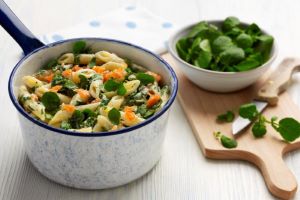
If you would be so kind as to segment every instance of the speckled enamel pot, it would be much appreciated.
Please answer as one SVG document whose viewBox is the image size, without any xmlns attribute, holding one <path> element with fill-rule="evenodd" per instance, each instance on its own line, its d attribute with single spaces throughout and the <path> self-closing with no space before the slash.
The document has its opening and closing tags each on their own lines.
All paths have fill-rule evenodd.
<svg viewBox="0 0 300 200">
<path fill-rule="evenodd" d="M 177 81 L 175 73 L 167 63 L 154 54 L 144 49 L 131 44 L 114 40 L 94 38 L 80 38 L 87 41 L 87 45 L 91 47 L 93 51 L 105 50 L 113 52 L 122 57 L 128 58 L 141 65 L 145 66 L 150 70 L 160 73 L 166 83 L 171 87 L 171 97 L 165 106 L 161 111 L 144 122 L 135 126 L 116 131 L 103 133 L 77 133 L 51 127 L 33 118 L 27 113 L 23 109 L 18 102 L 17 97 L 18 89 L 22 82 L 22 76 L 35 73 L 49 58 L 57 57 L 63 53 L 71 50 L 73 42 L 80 39 L 69 40 L 42 47 L 34 51 L 22 59 L 16 66 L 11 74 L 9 81 L 9 92 L 11 100 L 19 112 L 20 119 L 25 147 L 29 158 L 35 167 L 44 175 L 52 180 L 65 185 L 78 188 L 91 189 L 100 189 L 118 186 L 127 183 L 140 177 L 150 170 L 159 160 L 164 139 L 168 116 L 168 111 L 175 98 L 177 90 Z"/>
<path fill-rule="evenodd" d="M 118 186 L 132 181 L 140 177 L 149 171 L 158 161 L 160 157 L 168 118 L 169 109 L 175 99 L 178 87 L 177 77 L 171 67 L 161 58 L 147 50 L 137 46 L 128 43 L 110 39 L 92 38 L 82 38 L 67 40 L 46 45 L 40 42 L 21 22 L 12 12 L 3 1 L 0 1 L 0 23 L 22 48 L 24 52 L 25 57 L 19 61 L 13 70 L 9 79 L 8 90 L 12 102 L 18 111 L 22 132 L 24 142 L 27 154 L 33 165 L 45 176 L 54 181 L 68 186 L 85 189 L 100 189 Z M 18 93 L 18 89 L 22 83 L 22 77 L 25 75 L 30 75 L 37 71 L 48 60 L 59 56 L 65 52 L 70 52 L 74 43 L 79 40 L 84 40 L 94 53 L 100 50 L 104 50 L 115 53 L 121 57 L 133 60 L 134 62 L 160 74 L 166 84 L 170 86 L 171 90 L 170 98 L 162 110 L 143 122 L 135 126 L 126 128 L 116 131 L 101 133 L 79 133 L 67 131 L 49 126 L 46 124 L 33 118 L 22 108 L 17 99 Z"/>
</svg>

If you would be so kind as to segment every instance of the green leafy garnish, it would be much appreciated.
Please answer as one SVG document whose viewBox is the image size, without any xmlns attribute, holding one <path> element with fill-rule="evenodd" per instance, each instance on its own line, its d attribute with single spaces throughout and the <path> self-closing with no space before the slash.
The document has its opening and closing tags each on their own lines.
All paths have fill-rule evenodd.
<svg viewBox="0 0 300 200">
<path fill-rule="evenodd" d="M 58 96 L 55 92 L 47 92 L 45 93 L 44 93 L 41 99 L 42 104 L 45 106 L 46 110 L 47 111 L 49 112 L 57 110 L 59 107 L 61 102 Z"/>
<path fill-rule="evenodd" d="M 223 122 L 231 122 L 235 119 L 233 118 L 235 117 L 233 112 L 231 111 L 227 111 L 226 113 L 218 115 L 217 118 L 218 121 Z"/>
<path fill-rule="evenodd" d="M 219 140 L 221 143 L 223 147 L 231 149 L 232 148 L 236 148 L 238 144 L 236 140 L 232 138 L 230 138 L 224 135 L 220 132 L 215 132 L 213 133 L 215 137 L 215 138 Z"/>
<path fill-rule="evenodd" d="M 94 56 L 89 63 L 88 66 L 90 68 L 94 68 L 92 67 L 96 66 L 96 59 Z"/>
<path fill-rule="evenodd" d="M 123 84 L 124 83 L 121 83 L 117 82 L 112 79 L 111 79 L 107 81 L 106 81 L 104 85 L 105 90 L 110 91 L 117 91 L 117 94 L 123 96 L 125 95 L 127 91 Z"/>
<path fill-rule="evenodd" d="M 110 91 L 114 91 L 118 89 L 120 84 L 120 83 L 117 82 L 112 79 L 109 79 L 109 80 L 105 82 L 104 86 L 105 90 Z"/>
<path fill-rule="evenodd" d="M 245 104 L 241 106 L 240 105 L 239 111 L 239 115 L 243 118 L 247 119 L 252 120 L 258 115 L 258 112 L 255 104 L 251 103 L 247 104 Z"/>
<path fill-rule="evenodd" d="M 144 73 L 137 73 L 136 76 L 137 79 L 141 81 L 142 84 L 146 85 L 150 83 L 153 83 L 155 80 L 156 79 L 152 76 L 148 74 Z"/>
<path fill-rule="evenodd" d="M 275 124 L 273 120 L 273 125 L 276 131 L 277 130 L 279 132 L 283 139 L 289 142 L 291 142 L 295 140 L 300 137 L 300 123 L 294 119 L 292 118 L 283 118 L 285 119 L 281 119 L 278 124 Z"/>
<path fill-rule="evenodd" d="M 245 26 L 241 24 L 238 18 L 234 17 L 227 17 L 222 24 L 220 28 L 213 25 L 205 21 L 201 21 L 193 27 L 191 29 L 187 35 L 179 39 L 176 44 L 176 49 L 180 58 L 189 63 L 197 67 L 215 71 L 234 72 L 240 72 L 254 69 L 260 66 L 269 59 L 273 45 L 273 37 L 269 35 L 263 34 L 259 27 L 254 23 L 248 26 Z"/>
<path fill-rule="evenodd" d="M 300 137 L 300 123 L 296 120 L 292 118 L 284 118 L 279 121 L 279 123 L 275 122 L 277 121 L 277 117 L 272 117 L 271 120 L 267 120 L 261 113 L 258 113 L 257 109 L 255 104 L 245 104 L 240 107 L 240 112 L 239 112 L 241 117 L 246 118 L 253 122 L 254 122 L 254 124 L 252 128 L 252 132 L 255 137 L 262 137 L 266 134 L 267 130 L 266 128 L 266 124 L 271 124 L 271 125 L 274 129 L 276 131 L 280 134 L 285 141 L 290 142 L 294 141 L 295 140 Z"/>
<path fill-rule="evenodd" d="M 127 91 L 123 84 L 120 84 L 117 90 L 117 94 L 121 96 L 124 96 L 125 95 Z"/>
<path fill-rule="evenodd" d="M 51 83 L 51 85 L 52 87 L 56 85 L 62 85 L 62 90 L 61 88 L 60 92 L 68 96 L 73 96 L 75 94 L 74 90 L 78 88 L 76 84 L 72 81 L 69 79 L 65 78 L 60 74 L 56 74 L 53 79 Z"/>
<path fill-rule="evenodd" d="M 266 122 L 264 117 L 262 116 L 260 116 L 259 120 L 256 122 L 254 124 L 251 130 L 252 130 L 252 132 L 254 136 L 254 137 L 258 138 L 263 137 L 266 133 L 267 131 L 266 126 Z"/>
<path fill-rule="evenodd" d="M 46 65 L 41 69 L 45 70 L 49 70 L 55 67 L 58 63 L 57 59 L 52 59 L 48 61 Z"/>
<path fill-rule="evenodd" d="M 89 88 L 90 84 L 89 80 L 84 75 L 80 74 L 79 77 L 80 78 L 79 87 L 86 90 Z"/>
<path fill-rule="evenodd" d="M 153 108 L 146 108 L 148 107 L 144 104 L 140 106 L 139 105 L 137 109 L 137 113 L 139 113 L 142 117 L 146 119 L 152 116 L 155 112 L 156 111 L 155 108 L 151 107 Z"/>
<path fill-rule="evenodd" d="M 227 17 L 224 21 L 222 27 L 223 30 L 225 31 L 229 31 L 240 24 L 240 22 L 238 18 L 231 16 L 233 17 Z"/>
<path fill-rule="evenodd" d="M 109 119 L 113 124 L 118 125 L 120 122 L 121 115 L 120 112 L 115 108 L 113 108 L 109 111 L 108 116 Z"/>
<path fill-rule="evenodd" d="M 85 118 L 84 114 L 80 111 L 79 110 L 75 110 L 72 115 L 70 119 L 69 118 L 69 122 L 71 126 L 73 129 L 77 129 L 81 128 L 81 125 Z"/>
<path fill-rule="evenodd" d="M 73 53 L 76 54 L 84 53 L 86 48 L 86 42 L 84 41 L 78 41 L 74 43 L 73 48 Z"/>
<path fill-rule="evenodd" d="M 62 121 L 62 124 L 61 122 L 60 128 L 65 129 L 65 130 L 72 129 L 72 128 L 71 124 L 67 121 Z"/>
</svg>

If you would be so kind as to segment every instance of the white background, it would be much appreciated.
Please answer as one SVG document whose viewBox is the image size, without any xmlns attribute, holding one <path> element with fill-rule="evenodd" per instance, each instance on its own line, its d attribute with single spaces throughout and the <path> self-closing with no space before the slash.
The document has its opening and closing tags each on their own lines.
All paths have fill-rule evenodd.
<svg viewBox="0 0 300 200">
<path fill-rule="evenodd" d="M 190 199 L 273 199 L 266 187 L 263 179 L 257 168 L 251 164 L 240 161 L 224 161 L 212 160 L 204 158 L 195 139 L 178 102 L 176 101 L 170 116 L 162 159 L 154 169 L 142 178 L 125 186 L 113 189 L 96 191 L 89 191 L 77 190 L 61 186 L 46 179 L 33 168 L 25 154 L 16 111 L 8 98 L 7 85 L 9 74 L 21 55 L 21 50 L 13 40 L 4 30 L 0 28 L 0 132 L 0 199 L 6 200 L 15 199 L 26 200 L 65 199 L 76 200 L 83 199 L 87 200 L 94 199 L 108 200 L 121 199 L 127 200 L 154 199 L 164 200 Z M 145 7 L 154 13 L 178 24 L 188 24 L 199 20 L 210 19 L 222 19 L 230 15 L 238 16 L 242 21 L 256 22 L 274 35 L 279 47 L 279 55 L 275 63 L 276 65 L 284 56 L 300 56 L 300 1 L 292 0 L 277 1 L 257 0 L 246 1 L 238 0 L 186 0 L 182 1 L 166 0 L 139 0 L 135 1 L 115 0 L 98 1 L 94 0 L 53 0 L 49 1 L 33 0 L 6 0 L 7 3 L 22 21 L 37 35 L 45 34 L 63 28 L 108 12 L 113 9 L 130 5 L 136 5 Z M 300 153 L 296 151 L 287 155 L 285 161 L 300 182 Z M 300 77 L 296 75 L 289 91 L 295 102 L 300 106 Z M 298 191 L 294 199 L 300 199 L 300 191 Z"/>
</svg>

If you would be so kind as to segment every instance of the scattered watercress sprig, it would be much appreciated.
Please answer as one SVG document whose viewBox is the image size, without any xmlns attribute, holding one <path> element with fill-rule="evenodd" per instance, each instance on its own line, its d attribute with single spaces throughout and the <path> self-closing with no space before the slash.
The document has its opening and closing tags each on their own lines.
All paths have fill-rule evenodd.
<svg viewBox="0 0 300 200">
<path fill-rule="evenodd" d="M 280 134 L 284 141 L 288 142 L 292 142 L 300 137 L 300 123 L 293 118 L 289 117 L 281 119 L 278 122 L 278 117 L 273 116 L 269 121 L 265 116 L 258 112 L 256 105 L 252 103 L 248 103 L 250 104 L 245 104 L 240 106 L 239 111 L 239 115 L 243 118 L 250 120 L 253 124 L 251 129 L 252 133 L 255 138 L 262 138 L 267 132 L 267 124 L 271 125 L 274 130 Z M 214 132 L 214 136 L 219 139 L 222 145 L 227 148 L 235 148 L 237 145 L 237 141 L 221 134 L 220 132 Z M 233 112 L 228 110 L 226 113 L 221 115 L 217 116 L 217 120 L 225 122 L 233 122 L 232 116 Z"/>
<path fill-rule="evenodd" d="M 233 112 L 231 111 L 227 111 L 226 113 L 218 115 L 217 117 L 217 121 L 222 122 L 231 122 L 233 121 L 235 116 Z"/>
<path fill-rule="evenodd" d="M 286 142 L 291 142 L 295 140 L 300 137 L 300 123 L 296 120 L 293 118 L 289 118 L 291 117 L 281 119 L 277 124 L 276 120 L 277 122 L 277 117 L 272 117 L 271 120 L 267 120 L 266 117 L 257 111 L 256 105 L 251 103 L 251 104 L 242 105 L 239 110 L 240 116 L 254 122 L 254 125 L 252 129 L 252 132 L 255 137 L 262 137 L 266 132 L 266 124 L 270 124 L 274 129 L 274 130 L 278 132 Z"/>
<path fill-rule="evenodd" d="M 216 139 L 218 139 L 225 148 L 236 148 L 238 144 L 236 140 L 232 138 L 230 138 L 224 135 L 220 132 L 215 132 L 213 133 Z"/>
</svg>

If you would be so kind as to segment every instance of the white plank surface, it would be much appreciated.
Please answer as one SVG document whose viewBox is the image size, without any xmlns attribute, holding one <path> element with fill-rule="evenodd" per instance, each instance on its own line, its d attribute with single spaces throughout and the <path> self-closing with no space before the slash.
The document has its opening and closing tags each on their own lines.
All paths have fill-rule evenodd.
<svg viewBox="0 0 300 200">
<path fill-rule="evenodd" d="M 21 50 L 4 30 L 0 28 L 0 58 L 1 62 L 0 71 L 0 116 L 0 199 L 35 200 L 43 199 L 48 200 L 57 199 L 84 200 L 101 199 L 105 200 L 118 199 L 126 200 L 155 199 L 172 200 L 183 199 L 273 199 L 266 188 L 260 172 L 253 165 L 239 161 L 222 161 L 210 160 L 203 157 L 178 102 L 173 107 L 170 117 L 162 158 L 158 165 L 149 173 L 142 178 L 125 186 L 107 190 L 91 191 L 77 190 L 61 186 L 46 179 L 34 169 L 25 155 L 16 111 L 10 102 L 7 90 L 7 81 L 12 68 L 21 56 Z M 153 12 L 179 24 L 185 24 L 204 19 L 214 19 L 223 18 L 229 15 L 234 15 L 245 21 L 254 21 L 271 32 L 276 38 L 279 48 L 279 54 L 276 64 L 285 56 L 300 56 L 300 30 L 299 26 L 300 12 L 300 1 L 295 0 L 281 1 L 253 0 L 249 1 L 233 0 L 212 0 L 208 1 L 200 0 L 179 1 L 167 0 L 134 0 L 130 1 L 120 0 L 101 1 L 59 0 L 46 1 L 34 0 L 6 0 L 8 4 L 29 28 L 36 34 L 51 32 L 109 11 L 112 9 L 127 5 L 138 5 L 146 7 Z M 286 156 L 286 162 L 300 182 L 300 152 L 294 152 Z M 293 84 L 289 90 L 295 102 L 300 106 L 300 75 L 295 75 Z M 300 199 L 300 192 L 299 190 L 294 199 Z"/>
</svg>

